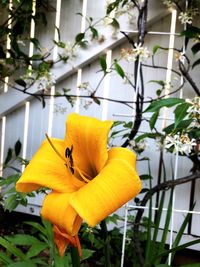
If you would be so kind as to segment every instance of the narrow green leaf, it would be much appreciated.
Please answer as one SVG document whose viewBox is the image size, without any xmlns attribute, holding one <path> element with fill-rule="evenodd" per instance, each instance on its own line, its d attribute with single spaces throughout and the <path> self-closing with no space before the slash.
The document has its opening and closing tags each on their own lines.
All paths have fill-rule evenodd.
<svg viewBox="0 0 200 267">
<path fill-rule="evenodd" d="M 80 33 L 76 35 L 75 40 L 77 43 L 78 43 L 84 39 L 85 35 L 85 33 Z"/>
<path fill-rule="evenodd" d="M 48 244 L 43 242 L 40 242 L 33 244 L 29 250 L 28 251 L 26 255 L 27 255 L 27 258 L 31 258 L 38 255 L 40 252 L 47 248 L 48 248 Z"/>
<path fill-rule="evenodd" d="M 180 242 L 184 232 L 192 215 L 191 213 L 188 213 L 184 219 L 184 220 L 179 230 L 173 243 L 172 248 L 176 248 L 179 244 Z M 171 260 L 172 258 L 172 261 L 175 255 L 176 251 L 175 250 L 172 254 Z M 191 210 L 193 210 L 194 206 L 194 204 L 192 208 Z"/>
<path fill-rule="evenodd" d="M 166 98 L 168 99 L 163 99 L 152 102 L 147 108 L 144 112 L 157 112 L 163 107 L 171 107 L 177 105 L 177 104 L 185 102 L 185 100 L 184 99 L 176 98 Z"/>
<path fill-rule="evenodd" d="M 17 79 L 16 78 L 15 83 L 25 88 L 26 86 L 26 82 L 22 79 Z"/>
<path fill-rule="evenodd" d="M 118 21 L 114 18 L 113 19 L 113 20 L 111 24 L 114 28 L 119 29 L 120 27 L 120 25 Z"/>
<path fill-rule="evenodd" d="M 18 140 L 15 144 L 14 151 L 15 149 L 15 155 L 18 156 L 19 155 L 21 150 L 21 145 L 22 147 L 20 140 Z"/>
<path fill-rule="evenodd" d="M 174 109 L 175 118 L 175 122 L 174 127 L 176 128 L 180 121 L 182 121 L 187 115 L 187 110 L 191 104 L 186 102 L 183 103 L 177 106 L 175 110 Z"/>
<path fill-rule="evenodd" d="M 107 65 L 106 61 L 105 56 L 100 56 L 99 59 L 100 64 L 103 71 L 105 74 L 107 71 Z"/>
<path fill-rule="evenodd" d="M 30 246 L 37 243 L 37 244 L 41 243 L 41 241 L 34 237 L 30 235 L 26 234 L 17 234 L 13 236 L 6 236 L 5 238 L 12 243 L 16 245 L 19 245 Z"/>
<path fill-rule="evenodd" d="M 116 72 L 120 75 L 122 79 L 125 77 L 125 74 L 123 70 L 120 65 L 116 62 L 115 61 L 114 65 Z"/>
<path fill-rule="evenodd" d="M 160 225 L 161 217 L 163 213 L 163 209 L 165 197 L 165 191 L 163 191 L 161 197 L 159 204 L 159 206 L 158 210 L 156 214 L 156 219 L 154 225 L 153 237 L 152 242 L 152 247 L 156 247 L 156 243 L 158 235 Z M 154 251 L 154 256 L 157 252 L 158 251 Z"/>
<path fill-rule="evenodd" d="M 9 256 L 7 255 L 6 254 L 6 253 L 0 251 L 0 267 L 2 262 L 3 263 L 8 264 L 13 263 L 13 262 Z"/>
<path fill-rule="evenodd" d="M 160 45 L 155 45 L 152 50 L 153 54 L 155 54 L 160 47 Z"/>
<path fill-rule="evenodd" d="M 13 150 L 10 148 L 9 147 L 6 158 L 4 163 L 5 165 L 9 163 L 12 158 L 12 156 Z"/>
<path fill-rule="evenodd" d="M 200 50 L 200 42 L 198 42 L 194 44 L 191 49 L 193 53 L 194 54 L 198 53 Z"/>
<path fill-rule="evenodd" d="M 4 207 L 6 211 L 7 209 L 10 213 L 12 211 L 18 206 L 19 202 L 16 198 L 16 194 L 11 194 L 13 195 L 10 195 L 6 198 L 4 202 Z"/>
<path fill-rule="evenodd" d="M 144 175 L 140 175 L 140 179 L 143 180 L 149 180 L 154 178 L 148 174 L 142 174 Z"/>
<path fill-rule="evenodd" d="M 155 133 L 145 133 L 141 135 L 139 135 L 139 136 L 135 138 L 135 142 L 137 143 L 144 139 L 145 138 L 150 138 L 154 139 L 159 135 Z"/>
<path fill-rule="evenodd" d="M 174 132 L 185 129 L 186 128 L 191 124 L 193 120 L 191 119 L 186 119 L 188 120 L 183 120 L 178 123 L 176 127 L 176 128 L 175 130 L 175 126 L 174 122 L 173 124 L 171 124 L 162 130 L 167 134 L 171 134 L 169 133 Z"/>
<path fill-rule="evenodd" d="M 98 31 L 96 30 L 97 29 L 91 26 L 90 28 L 92 35 L 92 39 L 94 39 L 98 37 Z"/>
<path fill-rule="evenodd" d="M 82 252 L 82 261 L 87 259 L 91 257 L 94 253 L 96 251 L 88 249 L 83 249 Z"/>
<path fill-rule="evenodd" d="M 194 244 L 198 244 L 200 243 L 200 239 L 198 239 L 193 241 L 192 241 L 176 247 L 163 252 L 157 255 L 153 258 L 151 262 L 153 262 L 158 258 L 159 258 L 169 255 L 171 253 L 179 251 L 191 246 L 196 245 Z"/>
<path fill-rule="evenodd" d="M 200 263 L 192 263 L 190 264 L 182 265 L 179 267 L 199 267 L 200 265 Z"/>
<path fill-rule="evenodd" d="M 26 256 L 25 255 L 22 251 L 6 240 L 4 238 L 0 237 L 0 245 L 2 246 L 15 256 L 22 260 L 26 260 Z"/>
<path fill-rule="evenodd" d="M 165 224 L 164 226 L 162 235 L 161 240 L 159 243 L 157 254 L 160 254 L 164 252 L 165 251 L 164 247 L 165 248 L 166 241 L 167 239 L 168 231 L 171 219 L 172 209 L 173 192 L 173 190 L 171 190 L 170 196 L 167 208 L 167 211 L 165 219 Z M 153 261 L 150 261 L 158 264 L 160 262 L 161 256 L 160 258 L 155 256 L 155 255 L 153 256 L 157 258 L 156 259 L 155 261 L 151 260 Z"/>
<path fill-rule="evenodd" d="M 158 84 L 163 88 L 165 85 L 165 81 L 161 80 L 150 80 L 149 83 L 154 83 Z"/>
<path fill-rule="evenodd" d="M 189 38 L 194 38 L 198 37 L 198 36 L 200 33 L 200 28 L 198 28 L 194 26 L 190 26 L 189 28 L 181 32 L 181 35 L 184 36 L 185 36 Z"/>
<path fill-rule="evenodd" d="M 154 112 L 150 119 L 149 123 L 151 131 L 154 127 L 156 122 L 159 115 L 159 111 L 155 112 Z"/>
<path fill-rule="evenodd" d="M 8 267 L 37 267 L 37 265 L 31 261 L 22 261 L 20 262 L 12 263 L 7 266 Z"/>
</svg>

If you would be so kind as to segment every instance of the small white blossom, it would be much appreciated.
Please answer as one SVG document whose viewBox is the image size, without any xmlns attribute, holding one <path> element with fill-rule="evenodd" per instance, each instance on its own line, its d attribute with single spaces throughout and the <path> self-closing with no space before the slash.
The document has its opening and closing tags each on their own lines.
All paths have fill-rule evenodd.
<svg viewBox="0 0 200 267">
<path fill-rule="evenodd" d="M 65 44 L 65 48 L 63 50 L 61 55 L 64 57 L 67 57 L 72 58 L 76 56 L 77 52 L 77 47 L 72 44 L 73 43 L 68 42 Z"/>
<path fill-rule="evenodd" d="M 192 23 L 194 16 L 196 16 L 198 13 L 198 9 L 194 8 L 195 9 L 186 10 L 188 11 L 182 12 L 180 13 L 179 17 L 178 17 L 182 24 L 189 23 L 187 24 L 192 24 Z"/>
<path fill-rule="evenodd" d="M 150 57 L 150 53 L 147 48 L 148 47 L 144 47 L 140 45 L 142 44 L 135 44 L 135 48 L 127 49 L 122 49 L 121 52 L 121 56 L 129 62 L 134 62 L 139 57 L 141 61 L 144 61 Z"/>
<path fill-rule="evenodd" d="M 177 62 L 180 61 L 184 63 L 185 59 L 185 53 L 181 52 L 175 52 L 175 59 Z"/>
<path fill-rule="evenodd" d="M 164 4 L 168 7 L 170 7 L 168 8 L 174 7 L 174 2 L 171 0 L 164 0 L 163 3 Z"/>
<path fill-rule="evenodd" d="M 170 149 L 172 146 L 173 148 L 173 152 L 175 153 L 180 152 L 178 153 L 189 155 L 187 154 L 191 153 L 192 149 L 197 145 L 195 140 L 193 137 L 190 141 L 190 139 L 187 134 L 181 134 L 183 135 L 177 134 L 173 135 L 167 135 L 165 141 L 165 148 Z"/>
</svg>

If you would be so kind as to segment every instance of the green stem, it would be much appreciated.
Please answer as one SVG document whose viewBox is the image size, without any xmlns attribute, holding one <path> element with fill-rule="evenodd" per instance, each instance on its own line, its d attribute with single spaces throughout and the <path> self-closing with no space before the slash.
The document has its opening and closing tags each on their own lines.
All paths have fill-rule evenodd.
<svg viewBox="0 0 200 267">
<path fill-rule="evenodd" d="M 74 267 L 80 267 L 80 259 L 77 248 L 76 247 L 72 247 L 71 250 L 72 265 Z"/>
<path fill-rule="evenodd" d="M 105 244 L 104 247 L 105 265 L 105 267 L 111 267 L 110 254 L 110 245 L 108 239 L 108 232 L 106 222 L 104 219 L 103 221 L 101 221 L 100 225 L 102 232 L 102 236 Z"/>
</svg>

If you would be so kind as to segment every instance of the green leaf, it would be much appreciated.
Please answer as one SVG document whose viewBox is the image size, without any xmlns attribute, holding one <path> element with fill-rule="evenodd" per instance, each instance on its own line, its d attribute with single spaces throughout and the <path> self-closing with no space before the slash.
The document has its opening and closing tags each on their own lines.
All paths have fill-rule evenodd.
<svg viewBox="0 0 200 267">
<path fill-rule="evenodd" d="M 94 39 L 98 37 L 98 32 L 94 27 L 90 26 L 90 28 L 92 35 L 92 39 Z"/>
<path fill-rule="evenodd" d="M 4 163 L 5 165 L 9 163 L 12 158 L 12 156 L 13 150 L 10 148 L 9 147 L 6 158 Z"/>
<path fill-rule="evenodd" d="M 106 61 L 105 56 L 100 56 L 99 58 L 99 62 L 104 73 L 106 74 L 107 72 L 107 65 Z"/>
<path fill-rule="evenodd" d="M 187 110 L 191 104 L 186 102 L 183 103 L 177 106 L 175 110 L 174 109 L 175 118 L 175 122 L 174 127 L 176 128 L 180 121 L 182 121 L 187 115 Z"/>
<path fill-rule="evenodd" d="M 16 194 L 11 194 L 13 195 L 9 195 L 5 200 L 4 205 L 5 210 L 8 210 L 10 212 L 12 211 L 18 206 L 19 202 L 16 198 Z"/>
<path fill-rule="evenodd" d="M 153 54 L 155 54 L 160 47 L 160 45 L 155 45 L 152 50 Z"/>
<path fill-rule="evenodd" d="M 97 105 L 100 105 L 101 104 L 100 100 L 96 97 L 93 96 L 92 99 Z"/>
<path fill-rule="evenodd" d="M 48 244 L 47 244 L 43 242 L 39 242 L 38 240 L 38 243 L 33 244 L 29 250 L 28 251 L 26 255 L 27 255 L 27 258 L 31 258 L 37 256 L 39 253 L 47 248 L 48 248 Z"/>
<path fill-rule="evenodd" d="M 141 135 L 139 135 L 139 136 L 135 138 L 135 142 L 137 143 L 141 141 L 142 139 L 146 138 L 150 138 L 154 139 L 159 135 L 155 133 L 145 133 Z"/>
<path fill-rule="evenodd" d="M 198 65 L 200 64 L 200 59 L 199 59 L 195 61 L 192 66 L 192 69 Z"/>
<path fill-rule="evenodd" d="M 14 151 L 15 151 L 15 155 L 18 156 L 20 153 L 22 144 L 21 143 L 19 139 L 15 144 Z"/>
<path fill-rule="evenodd" d="M 140 179 L 143 180 L 149 180 L 154 178 L 150 175 L 148 174 L 142 174 L 144 175 L 140 175 Z"/>
<path fill-rule="evenodd" d="M 17 79 L 16 78 L 15 83 L 25 88 L 26 86 L 26 82 L 22 79 Z"/>
<path fill-rule="evenodd" d="M 154 127 L 156 122 L 159 115 L 159 111 L 158 111 L 154 113 L 151 117 L 149 123 L 151 131 Z"/>
<path fill-rule="evenodd" d="M 114 18 L 113 19 L 113 20 L 111 24 L 114 28 L 119 29 L 120 27 L 120 25 L 118 21 Z"/>
<path fill-rule="evenodd" d="M 194 263 L 190 264 L 182 265 L 179 267 L 199 267 L 200 265 L 199 263 Z"/>
<path fill-rule="evenodd" d="M 85 33 L 80 33 L 76 35 L 75 39 L 76 43 L 77 43 L 81 42 L 84 38 L 85 37 Z"/>
<path fill-rule="evenodd" d="M 125 77 L 125 74 L 123 70 L 120 65 L 116 62 L 115 61 L 114 65 L 116 72 L 120 75 L 122 79 Z"/>
<path fill-rule="evenodd" d="M 37 267 L 37 265 L 31 261 L 23 261 L 14 263 L 8 265 L 7 267 Z"/>
<path fill-rule="evenodd" d="M 186 102 L 185 101 L 184 99 L 176 98 L 166 98 L 168 99 L 163 99 L 155 101 L 152 102 L 147 108 L 144 112 L 157 112 L 163 107 L 171 107 L 180 103 Z"/>
<path fill-rule="evenodd" d="M 6 236 L 5 238 L 12 243 L 16 245 L 19 245 L 30 246 L 34 244 L 38 243 L 38 244 L 42 242 L 40 241 L 36 238 L 30 235 L 26 234 L 17 234 L 13 236 Z"/>
<path fill-rule="evenodd" d="M 191 124 L 193 120 L 191 119 L 186 119 L 188 120 L 183 120 L 178 123 L 175 129 L 175 124 L 173 124 L 175 123 L 171 124 L 162 130 L 167 134 L 170 134 L 172 132 L 177 132 L 181 130 L 185 129 Z"/>
<path fill-rule="evenodd" d="M 190 26 L 188 29 L 181 32 L 181 35 L 189 38 L 194 38 L 198 37 L 198 36 L 200 33 L 200 28 L 198 28 L 194 26 Z"/>
<path fill-rule="evenodd" d="M 0 245 L 2 246 L 15 256 L 22 260 L 26 260 L 26 256 L 25 255 L 22 251 L 6 240 L 4 238 L 0 237 Z"/>
<path fill-rule="evenodd" d="M 83 261 L 91 257 L 95 252 L 94 250 L 86 249 L 82 249 L 82 261 Z"/>
<path fill-rule="evenodd" d="M 158 84 L 163 88 L 165 86 L 165 82 L 162 80 L 150 80 L 149 83 L 154 83 Z"/>
<path fill-rule="evenodd" d="M 0 251 L 0 264 L 3 263 L 5 263 L 7 267 L 7 264 L 13 263 L 13 262 L 9 256 L 7 255 L 6 254 L 6 253 Z"/>
<path fill-rule="evenodd" d="M 194 54 L 198 53 L 200 50 L 200 42 L 198 42 L 194 44 L 191 49 L 193 53 Z"/>
</svg>

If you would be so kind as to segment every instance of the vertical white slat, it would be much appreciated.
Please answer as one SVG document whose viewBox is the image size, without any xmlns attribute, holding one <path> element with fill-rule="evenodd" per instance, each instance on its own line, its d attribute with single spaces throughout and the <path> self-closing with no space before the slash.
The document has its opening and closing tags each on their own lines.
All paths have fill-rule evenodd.
<svg viewBox="0 0 200 267">
<path fill-rule="evenodd" d="M 24 125 L 24 130 L 23 143 L 22 158 L 25 159 L 26 159 L 27 151 L 27 144 L 28 136 L 29 122 L 29 118 L 30 106 L 30 102 L 26 102 L 25 107 Z M 24 171 L 25 167 L 25 165 L 22 165 L 22 172 Z"/>
<path fill-rule="evenodd" d="M 171 13 L 171 25 L 170 29 L 169 46 L 168 54 L 167 65 L 166 77 L 165 82 L 166 82 L 165 91 L 164 93 L 166 98 L 167 98 L 169 93 L 170 93 L 170 86 L 172 78 L 172 70 L 173 60 L 174 50 L 175 36 L 176 26 L 177 16 L 177 12 L 174 8 Z M 167 112 L 167 108 L 164 108 L 163 115 L 164 119 L 163 120 L 163 128 L 167 127 L 166 126 Z"/>
<path fill-rule="evenodd" d="M 105 76 L 104 81 L 103 97 L 106 98 L 103 100 L 102 107 L 102 120 L 106 120 L 108 115 L 108 100 L 105 99 L 108 98 L 110 89 L 110 76 L 109 69 L 111 68 L 112 60 L 112 50 L 108 50 L 106 54 L 106 58 L 107 68 L 108 74 Z"/>
<path fill-rule="evenodd" d="M 49 109 L 48 126 L 48 135 L 51 136 L 52 134 L 53 116 L 54 104 L 55 86 L 53 85 L 50 90 L 51 96 L 49 104 Z M 62 1 L 61 0 L 57 0 L 56 11 L 55 24 L 54 39 L 57 43 L 59 40 L 59 38 L 58 31 L 60 27 L 60 23 L 61 5 Z M 55 44 L 53 51 L 53 60 L 54 62 L 57 58 L 58 52 L 58 48 Z"/>
<path fill-rule="evenodd" d="M 1 131 L 1 144 L 0 159 L 0 176 L 3 176 L 3 170 L 4 154 L 5 140 L 5 136 L 6 120 L 6 116 L 5 116 L 0 120 L 2 120 Z"/>
<path fill-rule="evenodd" d="M 11 45 L 10 34 L 8 34 L 7 37 L 6 45 L 6 49 L 9 50 L 11 49 Z M 8 90 L 8 88 L 9 76 L 7 76 L 8 77 L 5 77 L 4 92 L 5 94 Z M 12 19 L 10 14 L 8 14 L 8 29 L 11 29 L 12 27 Z M 12 0 L 9 0 L 8 9 L 10 11 L 12 10 L 13 4 Z M 6 58 L 9 58 L 10 56 L 10 54 L 7 50 L 6 54 Z"/>
<path fill-rule="evenodd" d="M 80 112 L 80 97 L 79 99 L 80 94 L 80 90 L 79 85 L 81 84 L 82 76 L 82 69 L 78 69 L 77 76 L 76 92 L 77 100 L 76 98 L 75 108 L 75 112 L 78 113 Z"/>
<path fill-rule="evenodd" d="M 75 107 L 75 112 L 78 113 L 80 112 L 80 100 L 79 95 L 80 97 L 80 92 L 79 85 L 81 84 L 82 76 L 82 69 L 78 69 L 77 74 L 77 82 L 76 93 L 77 97 Z M 85 31 L 86 25 L 87 6 L 87 0 L 83 0 L 82 7 L 82 11 L 81 28 L 81 32 L 83 33 Z"/>
<path fill-rule="evenodd" d="M 35 36 L 35 22 L 33 18 L 34 16 L 35 18 L 36 8 L 36 0 L 32 0 L 32 16 L 33 16 L 31 20 L 30 31 L 30 38 L 34 38 Z M 34 48 L 34 43 L 32 42 L 30 42 L 29 47 L 29 57 L 32 57 L 33 56 Z"/>
<path fill-rule="evenodd" d="M 170 231 L 169 248 L 170 249 L 172 248 L 173 242 L 174 223 L 175 201 L 176 196 L 175 191 L 175 187 L 174 189 L 172 199 L 172 211 L 171 218 Z M 177 150 L 175 157 L 174 175 L 174 179 L 175 181 L 178 177 L 177 178 L 178 170 L 178 152 Z M 168 264 L 171 265 L 172 258 L 172 254 L 170 252 L 168 259 Z"/>
</svg>

